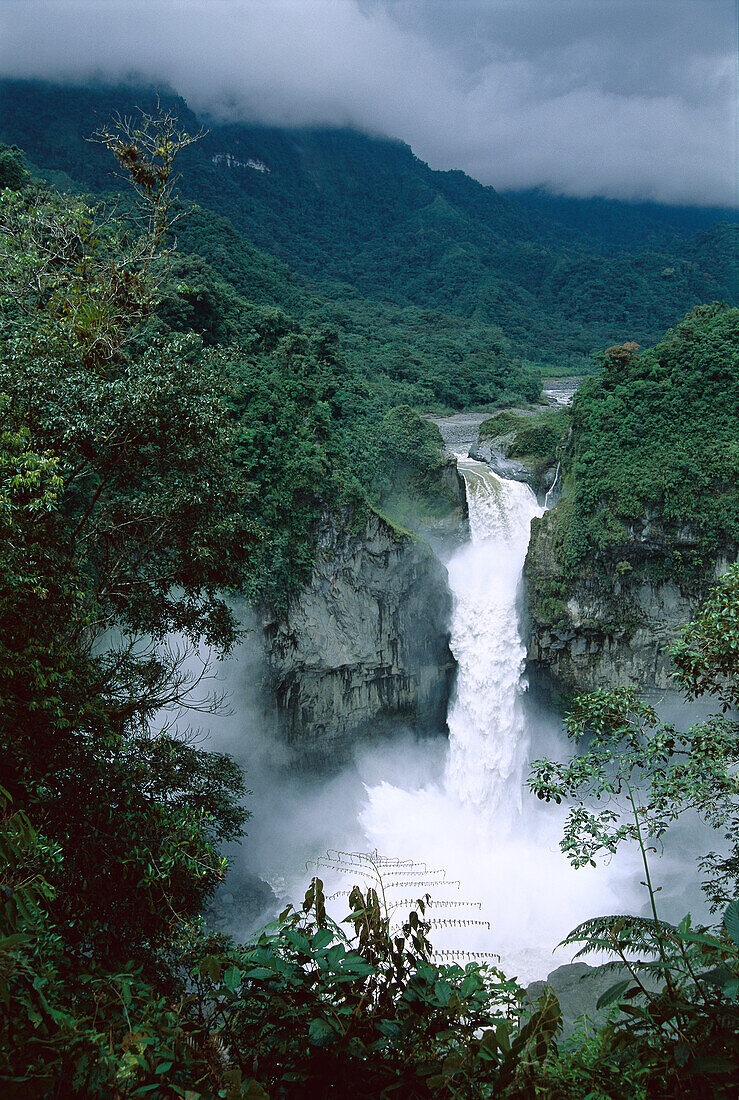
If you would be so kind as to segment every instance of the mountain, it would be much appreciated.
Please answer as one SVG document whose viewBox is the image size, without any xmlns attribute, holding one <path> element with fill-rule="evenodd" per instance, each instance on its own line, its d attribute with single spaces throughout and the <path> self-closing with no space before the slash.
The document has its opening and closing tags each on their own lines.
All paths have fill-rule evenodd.
<svg viewBox="0 0 739 1100">
<path fill-rule="evenodd" d="M 703 231 L 716 224 L 739 222 L 739 209 L 677 205 L 671 206 L 650 202 L 628 202 L 600 197 L 583 198 L 553 194 L 539 188 L 504 192 L 504 196 L 509 198 L 533 213 L 553 221 L 565 228 L 585 236 L 593 248 L 598 246 L 604 251 L 619 248 L 672 246 L 689 236 Z"/>
<path fill-rule="evenodd" d="M 443 326 L 458 332 L 447 351 L 456 356 L 483 356 L 491 342 L 547 371 L 589 370 L 591 352 L 627 338 L 648 346 L 689 309 L 706 300 L 737 301 L 737 247 L 739 227 L 720 212 L 721 226 L 709 228 L 710 212 L 634 204 L 503 195 L 458 171 L 434 172 L 403 143 L 346 129 L 285 129 L 205 120 L 209 132 L 181 155 L 181 194 L 224 219 L 250 244 L 290 269 L 293 288 L 302 282 L 304 302 L 294 308 L 318 312 L 350 335 L 377 322 L 383 332 L 389 308 L 395 319 L 393 369 L 402 380 L 404 332 L 412 332 L 411 343 Z M 74 87 L 8 80 L 0 83 L 0 140 L 19 144 L 39 168 L 65 173 L 80 186 L 97 191 L 117 187 L 106 151 L 85 139 L 112 115 L 154 109 L 155 91 L 124 86 Z M 176 111 L 186 129 L 197 131 L 202 123 L 179 97 L 169 93 L 162 95 L 162 105 Z M 460 351 L 456 337 L 465 326 L 478 327 L 478 337 Z M 228 259 L 208 258 L 223 278 Z"/>
</svg>

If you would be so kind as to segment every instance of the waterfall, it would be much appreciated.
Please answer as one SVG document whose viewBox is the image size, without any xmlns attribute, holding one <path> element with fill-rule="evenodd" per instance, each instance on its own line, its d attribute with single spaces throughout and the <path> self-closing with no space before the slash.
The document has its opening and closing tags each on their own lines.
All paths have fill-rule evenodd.
<svg viewBox="0 0 739 1100">
<path fill-rule="evenodd" d="M 555 476 L 552 484 L 547 492 L 545 497 L 544 508 L 546 511 L 550 506 L 550 500 L 556 489 L 559 481 L 561 470 L 561 462 L 558 462 L 556 467 Z"/>
<path fill-rule="evenodd" d="M 262 802 L 254 817 L 262 832 L 249 831 L 250 870 L 269 881 L 283 902 L 299 900 L 305 888 L 308 863 L 332 848 L 348 853 L 373 852 L 420 866 L 417 880 L 405 882 L 394 919 L 428 888 L 432 898 L 429 917 L 454 917 L 431 929 L 435 949 L 486 959 L 495 954 L 504 973 L 525 983 L 541 977 L 572 957 L 573 949 L 554 949 L 573 928 L 595 914 L 642 911 L 641 870 L 635 853 L 621 852 L 605 866 L 572 869 L 558 847 L 569 806 L 542 803 L 527 789 L 527 761 L 532 757 L 567 758 L 573 749 L 563 734 L 561 715 L 546 710 L 524 690 L 523 669 L 525 651 L 519 628 L 519 589 L 532 518 L 544 513 L 527 485 L 498 478 L 485 464 L 459 458 L 469 506 L 470 538 L 447 563 L 454 599 L 450 643 L 458 663 L 456 688 L 448 716 L 449 740 L 440 735 L 419 738 L 412 729 L 376 744 L 359 745 L 352 765 L 334 777 L 291 777 L 283 766 L 282 748 L 264 739 L 262 722 L 256 720 L 248 759 L 252 768 L 261 767 Z M 340 922 L 346 915 L 346 897 L 340 892 L 352 883 L 337 872 L 332 880 L 323 872 L 333 918 Z M 231 751 L 244 740 L 243 720 L 222 747 Z"/>
<path fill-rule="evenodd" d="M 449 746 L 435 777 L 416 779 L 432 741 L 404 748 L 394 767 L 386 749 L 383 779 L 365 781 L 366 803 L 358 818 L 363 834 L 362 848 L 443 868 L 462 884 L 450 896 L 480 903 L 491 931 L 469 928 L 433 933 L 437 948 L 499 954 L 504 972 L 525 980 L 541 977 L 572 954 L 552 949 L 574 926 L 595 913 L 618 911 L 629 892 L 614 862 L 606 876 L 589 869 L 573 871 L 559 850 L 559 840 L 567 808 L 542 804 L 525 787 L 528 754 L 562 756 L 568 751 L 559 719 L 527 707 L 522 679 L 525 650 L 519 629 L 518 591 L 529 539 L 531 519 L 544 513 L 528 485 L 499 478 L 486 465 L 460 456 L 457 464 L 466 484 L 471 538 L 449 561 L 449 578 L 454 598 L 450 645 L 458 663 L 456 691 L 448 716 Z"/>
<path fill-rule="evenodd" d="M 466 483 L 471 537 L 447 563 L 454 600 L 450 642 L 459 667 L 448 718 L 449 736 L 418 738 L 413 730 L 377 745 L 359 746 L 351 769 L 308 787 L 291 785 L 282 771 L 269 794 L 274 807 L 263 842 L 272 864 L 257 868 L 285 900 L 296 900 L 306 885 L 306 859 L 317 859 L 328 847 L 346 852 L 373 852 L 421 865 L 418 876 L 396 900 L 409 904 L 429 889 L 432 898 L 431 917 L 455 917 L 432 929 L 431 938 L 436 950 L 487 959 L 494 952 L 504 973 L 525 982 L 541 977 L 572 956 L 572 950 L 552 950 L 578 923 L 600 912 L 639 911 L 638 874 L 620 855 L 606 868 L 573 870 L 558 848 L 568 807 L 542 803 L 527 790 L 527 762 L 531 756 L 564 757 L 570 753 L 559 715 L 542 711 L 524 689 L 523 670 L 525 651 L 519 628 L 519 587 L 533 517 L 544 513 L 527 484 L 500 479 L 484 464 L 460 457 L 459 468 Z M 334 895 L 332 915 L 339 922 L 346 916 L 345 880 L 339 873 L 332 879 L 324 874 L 327 895 Z M 434 881 L 424 880 L 423 866 Z"/>
<path fill-rule="evenodd" d="M 511 814 L 521 809 L 522 771 L 528 755 L 528 740 L 521 704 L 521 680 L 525 650 L 520 634 L 516 598 L 529 539 L 531 519 L 543 512 L 528 484 L 500 479 L 485 464 L 459 457 L 458 466 L 467 486 L 471 542 L 457 553 L 449 565 L 449 580 L 455 599 L 450 645 L 458 664 L 457 692 L 448 717 L 450 748 L 446 780 L 447 788 L 462 800 L 480 806 L 488 815 L 505 808 Z"/>
</svg>

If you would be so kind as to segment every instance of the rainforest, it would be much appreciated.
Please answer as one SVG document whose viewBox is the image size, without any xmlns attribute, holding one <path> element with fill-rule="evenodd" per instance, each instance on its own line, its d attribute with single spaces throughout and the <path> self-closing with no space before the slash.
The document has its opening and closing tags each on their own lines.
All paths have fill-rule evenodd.
<svg viewBox="0 0 739 1100">
<path fill-rule="evenodd" d="M 0 79 L 0 1091 L 7 1098 L 460 1098 L 662 1100 L 737 1096 L 739 1020 L 739 295 L 735 209 L 556 195 L 536 187 L 502 193 L 462 172 L 432 169 L 405 144 L 352 126 L 285 126 L 196 113 L 178 93 L 139 81 L 60 82 Z"/>
</svg>

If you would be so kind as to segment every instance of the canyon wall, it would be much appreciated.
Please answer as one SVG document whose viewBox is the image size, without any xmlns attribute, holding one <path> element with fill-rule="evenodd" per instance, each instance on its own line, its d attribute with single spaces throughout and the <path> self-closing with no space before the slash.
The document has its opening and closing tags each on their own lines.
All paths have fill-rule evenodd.
<svg viewBox="0 0 739 1100">
<path fill-rule="evenodd" d="M 727 546 L 697 574 L 693 571 L 680 582 L 667 576 L 661 567 L 669 537 L 658 522 L 648 517 L 627 527 L 623 544 L 580 564 L 574 578 L 565 576 L 556 552 L 557 512 L 552 510 L 532 523 L 532 534 L 524 571 L 528 666 L 533 682 L 557 697 L 630 684 L 645 692 L 663 691 L 671 687 L 668 647 L 680 631 L 697 613 L 710 587 L 736 558 L 736 548 Z M 670 532 L 669 548 L 680 547 L 687 558 L 696 545 L 689 527 Z"/>
<path fill-rule="evenodd" d="M 400 724 L 422 732 L 446 729 L 446 712 L 455 664 L 447 643 L 452 604 L 445 570 L 424 542 L 393 526 L 372 511 L 360 530 L 352 529 L 353 518 L 349 513 L 324 517 L 319 528 L 316 560 L 311 579 L 282 621 L 275 619 L 264 624 L 271 692 L 276 700 L 285 737 L 305 764 L 319 766 L 342 763 L 358 739 L 384 735 Z"/>
</svg>

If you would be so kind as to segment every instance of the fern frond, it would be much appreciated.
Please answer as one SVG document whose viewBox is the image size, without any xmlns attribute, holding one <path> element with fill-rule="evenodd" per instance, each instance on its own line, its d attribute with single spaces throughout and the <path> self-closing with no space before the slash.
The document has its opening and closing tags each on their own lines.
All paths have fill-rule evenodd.
<svg viewBox="0 0 739 1100">
<path fill-rule="evenodd" d="M 646 952 L 653 954 L 662 949 L 665 937 L 677 931 L 674 926 L 662 921 L 657 922 L 652 918 L 620 914 L 589 919 L 578 926 L 561 942 L 560 946 L 568 946 L 578 943 L 585 943 L 584 947 L 578 952 L 578 956 L 596 951 Z"/>
<path fill-rule="evenodd" d="M 433 959 L 445 959 L 454 960 L 463 958 L 469 960 L 492 959 L 501 962 L 500 955 L 494 952 L 474 951 L 469 951 L 462 949 L 439 949 L 432 952 Z"/>
</svg>

